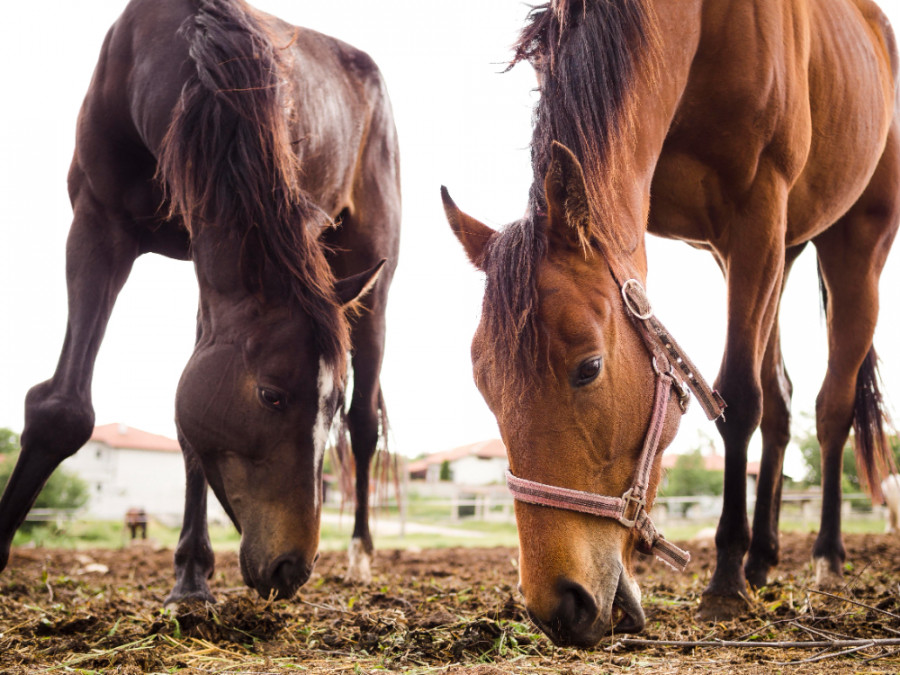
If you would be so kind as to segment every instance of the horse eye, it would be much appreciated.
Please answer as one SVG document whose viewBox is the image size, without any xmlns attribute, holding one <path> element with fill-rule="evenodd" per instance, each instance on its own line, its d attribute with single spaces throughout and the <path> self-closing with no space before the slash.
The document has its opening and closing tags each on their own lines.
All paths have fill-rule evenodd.
<svg viewBox="0 0 900 675">
<path fill-rule="evenodd" d="M 259 387 L 258 390 L 258 395 L 259 399 L 265 406 L 275 410 L 283 410 L 284 406 L 285 396 L 277 391 L 269 388 Z"/>
<path fill-rule="evenodd" d="M 599 375 L 602 369 L 602 365 L 603 361 L 602 357 L 595 357 L 582 362 L 578 367 L 573 378 L 573 385 L 577 387 L 584 386 L 595 380 Z"/>
</svg>

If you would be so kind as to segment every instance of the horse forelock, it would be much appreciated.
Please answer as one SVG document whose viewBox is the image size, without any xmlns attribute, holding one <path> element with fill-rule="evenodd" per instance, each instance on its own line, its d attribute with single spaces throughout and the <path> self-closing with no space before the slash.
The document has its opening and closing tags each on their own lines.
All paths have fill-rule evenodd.
<svg viewBox="0 0 900 675">
<path fill-rule="evenodd" d="M 158 173 L 170 205 L 170 216 L 179 215 L 192 235 L 199 228 L 214 228 L 236 233 L 242 241 L 240 265 L 235 274 L 240 274 L 249 292 L 265 297 L 264 274 L 278 276 L 294 301 L 312 322 L 315 342 L 326 363 L 334 367 L 337 378 L 344 371 L 350 331 L 334 289 L 334 279 L 317 234 L 332 223 L 298 184 L 299 162 L 292 149 L 283 97 L 286 50 L 279 50 L 247 5 L 223 0 L 203 0 L 196 14 L 186 19 L 181 29 L 196 69 L 186 82 L 159 155 Z"/>
<path fill-rule="evenodd" d="M 618 218 L 611 210 L 609 196 L 616 193 L 624 181 L 617 158 L 632 144 L 639 112 L 635 92 L 639 74 L 656 79 L 659 67 L 659 44 L 655 15 L 648 0 L 554 0 L 533 9 L 516 45 L 512 65 L 524 60 L 530 62 L 537 72 L 540 84 L 540 98 L 535 108 L 532 142 L 533 181 L 529 196 L 532 210 L 546 211 L 544 180 L 549 165 L 553 140 L 571 149 L 582 164 L 586 185 L 593 237 L 604 243 L 613 252 L 627 250 L 627 236 L 616 230 Z"/>
<path fill-rule="evenodd" d="M 481 356 L 485 361 L 487 376 L 500 385 L 503 400 L 513 404 L 535 384 L 544 361 L 541 357 L 540 327 L 538 317 L 538 268 L 548 248 L 543 216 L 530 215 L 505 227 L 492 240 L 484 261 L 486 280 L 482 317 L 482 326 L 487 350 Z"/>
</svg>

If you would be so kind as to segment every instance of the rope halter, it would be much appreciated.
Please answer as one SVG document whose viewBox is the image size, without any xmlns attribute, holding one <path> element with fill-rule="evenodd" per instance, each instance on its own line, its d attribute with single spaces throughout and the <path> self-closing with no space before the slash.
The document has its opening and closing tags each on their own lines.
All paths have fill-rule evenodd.
<svg viewBox="0 0 900 675">
<path fill-rule="evenodd" d="M 507 470 L 506 477 L 508 488 L 515 499 L 522 502 L 613 519 L 627 529 L 636 529 L 638 537 L 638 550 L 651 554 L 680 571 L 684 570 L 690 560 L 690 554 L 666 540 L 656 528 L 646 510 L 646 503 L 650 474 L 656 458 L 663 450 L 659 445 L 666 417 L 671 390 L 675 390 L 682 412 L 686 412 L 691 390 L 696 395 L 699 403 L 711 421 L 723 415 L 725 403 L 721 396 L 708 385 L 662 324 L 655 318 L 643 287 L 636 279 L 630 278 L 620 285 L 626 310 L 648 349 L 656 379 L 655 397 L 650 422 L 632 484 L 621 497 L 606 496 L 546 484 L 517 477 Z"/>
</svg>

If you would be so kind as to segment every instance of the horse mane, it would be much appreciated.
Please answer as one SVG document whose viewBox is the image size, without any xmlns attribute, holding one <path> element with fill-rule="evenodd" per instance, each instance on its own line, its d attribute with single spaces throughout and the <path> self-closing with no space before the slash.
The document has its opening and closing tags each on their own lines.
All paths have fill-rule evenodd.
<svg viewBox="0 0 900 675">
<path fill-rule="evenodd" d="M 331 222 L 298 184 L 299 161 L 292 149 L 283 102 L 284 52 L 274 45 L 271 38 L 243 0 L 201 0 L 197 13 L 187 18 L 178 32 L 187 40 L 195 71 L 188 78 L 159 154 L 158 173 L 170 205 L 169 217 L 179 215 L 192 236 L 199 227 L 229 228 L 242 240 L 240 271 L 248 291 L 268 300 L 267 295 L 282 290 L 311 319 L 315 342 L 323 358 L 342 376 L 349 343 L 349 330 L 334 290 L 334 278 L 316 235 Z M 283 288 L 273 290 L 271 279 L 275 275 Z"/>
<path fill-rule="evenodd" d="M 609 210 L 609 195 L 619 188 L 620 177 L 611 160 L 633 139 L 638 112 L 632 96 L 639 66 L 657 73 L 658 53 L 655 18 L 643 0 L 555 0 L 532 9 L 515 47 L 510 67 L 527 60 L 536 70 L 540 83 L 540 98 L 535 108 L 531 150 L 533 174 L 526 217 L 507 226 L 492 241 L 483 263 L 487 278 L 483 314 L 486 336 L 497 349 L 492 350 L 493 365 L 508 391 L 523 393 L 533 384 L 544 359 L 539 352 L 537 269 L 547 250 L 545 180 L 550 161 L 552 143 L 557 140 L 571 149 L 582 164 L 586 183 L 592 240 L 604 243 L 606 254 L 615 256 L 626 250 L 625 239 L 616 229 L 619 220 Z"/>
<path fill-rule="evenodd" d="M 531 211 L 546 212 L 544 182 L 551 156 L 551 145 L 555 140 L 568 147 L 582 163 L 586 185 L 592 237 L 609 248 L 608 253 L 617 254 L 627 250 L 626 239 L 618 229 L 620 216 L 610 211 L 610 196 L 621 188 L 622 177 L 615 159 L 622 156 L 633 142 L 640 112 L 635 96 L 637 75 L 641 72 L 655 78 L 659 70 L 660 48 L 655 17 L 647 0 L 554 0 L 531 10 L 528 22 L 515 46 L 511 67 L 524 59 L 534 67 L 540 82 L 540 98 L 534 112 L 534 127 L 531 146 L 534 177 L 529 196 Z"/>
</svg>

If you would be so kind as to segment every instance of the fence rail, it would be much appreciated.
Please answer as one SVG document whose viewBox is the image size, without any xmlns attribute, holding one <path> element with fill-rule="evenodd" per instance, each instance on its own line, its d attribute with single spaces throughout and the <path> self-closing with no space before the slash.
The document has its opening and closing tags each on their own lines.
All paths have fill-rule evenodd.
<svg viewBox="0 0 900 675">
<path fill-rule="evenodd" d="M 54 522 L 59 523 L 70 522 L 83 515 L 82 509 L 64 509 L 42 508 L 33 508 L 26 514 L 25 522 Z"/>
<path fill-rule="evenodd" d="M 456 492 L 443 499 L 427 499 L 429 506 L 448 510 L 451 521 L 456 522 L 463 518 L 472 518 L 478 520 L 511 520 L 513 516 L 513 499 L 508 493 L 495 490 L 476 492 L 460 485 Z M 670 496 L 660 497 L 655 500 L 652 516 L 661 521 L 670 518 L 701 519 L 718 518 L 722 508 L 722 496 L 695 495 L 691 496 Z M 804 520 L 817 518 L 821 507 L 822 491 L 812 490 L 801 492 L 787 492 L 782 495 L 782 504 L 798 507 Z M 870 503 L 868 495 L 861 493 L 842 494 L 842 514 L 848 516 L 860 502 Z M 755 495 L 748 497 L 748 513 L 752 513 L 755 506 Z M 876 504 L 873 510 L 878 511 L 881 507 Z"/>
</svg>

